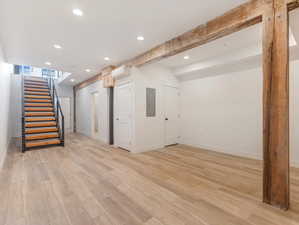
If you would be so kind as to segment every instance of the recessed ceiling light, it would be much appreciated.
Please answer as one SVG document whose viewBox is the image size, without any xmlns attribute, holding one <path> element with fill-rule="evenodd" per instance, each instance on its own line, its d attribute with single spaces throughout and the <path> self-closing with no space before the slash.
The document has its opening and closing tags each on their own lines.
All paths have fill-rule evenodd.
<svg viewBox="0 0 299 225">
<path fill-rule="evenodd" d="M 54 44 L 53 47 L 57 49 L 61 49 L 63 47 L 57 44 Z"/>
<path fill-rule="evenodd" d="M 138 36 L 137 39 L 139 41 L 143 41 L 145 38 L 142 36 Z"/>
<path fill-rule="evenodd" d="M 90 72 L 92 71 L 89 69 L 84 70 L 89 73 Z"/>
<path fill-rule="evenodd" d="M 187 54 L 185 57 L 184 55 L 184 59 L 187 60 L 190 58 Z"/>
<path fill-rule="evenodd" d="M 45 64 L 49 66 L 53 64 L 50 62 L 45 62 Z"/>
<path fill-rule="evenodd" d="M 105 57 L 104 59 L 105 61 L 109 61 L 111 59 L 109 57 Z"/>
<path fill-rule="evenodd" d="M 76 80 L 74 79 L 70 79 L 71 82 L 74 82 Z"/>
<path fill-rule="evenodd" d="M 73 14 L 77 16 L 83 16 L 83 11 L 77 8 L 75 9 L 73 9 Z"/>
</svg>

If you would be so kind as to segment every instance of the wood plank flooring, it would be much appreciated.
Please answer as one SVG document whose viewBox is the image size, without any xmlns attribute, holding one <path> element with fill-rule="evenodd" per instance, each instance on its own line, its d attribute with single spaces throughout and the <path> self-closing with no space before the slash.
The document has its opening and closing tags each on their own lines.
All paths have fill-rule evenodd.
<svg viewBox="0 0 299 225">
<path fill-rule="evenodd" d="M 115 149 L 78 134 L 70 134 L 67 138 L 66 148 L 57 147 L 33 151 L 22 154 L 16 146 L 12 146 L 3 169 L 0 173 L 0 225 L 292 225 L 299 224 L 299 169 L 292 169 L 291 190 L 291 211 L 285 212 L 261 203 L 262 188 L 261 184 L 262 178 L 261 162 L 244 158 L 236 157 L 180 145 L 141 154 L 131 154 L 125 151 Z"/>
</svg>

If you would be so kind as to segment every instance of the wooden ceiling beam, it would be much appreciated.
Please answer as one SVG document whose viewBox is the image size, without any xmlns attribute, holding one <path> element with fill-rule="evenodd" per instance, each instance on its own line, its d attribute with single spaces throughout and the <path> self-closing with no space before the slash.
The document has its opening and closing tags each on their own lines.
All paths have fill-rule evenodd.
<svg viewBox="0 0 299 225">
<path fill-rule="evenodd" d="M 299 0 L 287 0 L 288 10 L 290 11 L 295 9 L 299 7 Z"/>
<path fill-rule="evenodd" d="M 103 69 L 102 70 L 100 73 L 80 83 L 76 85 L 74 90 L 76 91 L 92 84 L 93 83 L 98 82 L 96 81 L 102 80 L 102 78 L 106 76 L 111 74 L 112 70 L 116 68 L 117 67 L 110 65 L 112 66 L 108 66 Z"/>
<path fill-rule="evenodd" d="M 124 63 L 129 66 L 139 66 L 165 58 L 199 46 L 220 38 L 230 34 L 241 30 L 250 26 L 258 23 L 262 21 L 262 16 L 265 6 L 270 2 L 267 0 L 252 0 L 239 6 L 216 18 L 185 33 L 175 38 L 155 47 L 152 49 Z"/>
<path fill-rule="evenodd" d="M 214 19 L 191 30 L 177 37 L 157 46 L 138 56 L 130 60 L 124 61 L 118 65 L 141 66 L 147 63 L 157 61 L 167 57 L 175 55 L 182 52 L 207 43 L 238 31 L 261 22 L 265 10 L 273 0 L 250 0 L 250 1 L 239 6 Z M 87 86 L 101 79 L 104 71 L 112 67 L 110 66 L 103 69 L 101 73 L 91 78 L 76 85 L 76 90 Z M 299 7 L 299 0 L 286 0 L 288 5 L 288 9 L 292 10 Z"/>
</svg>

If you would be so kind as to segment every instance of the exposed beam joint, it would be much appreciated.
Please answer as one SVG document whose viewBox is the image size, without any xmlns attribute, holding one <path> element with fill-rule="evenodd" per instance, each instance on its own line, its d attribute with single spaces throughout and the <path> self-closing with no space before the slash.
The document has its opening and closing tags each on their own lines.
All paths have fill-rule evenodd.
<svg viewBox="0 0 299 225">
<path fill-rule="evenodd" d="M 85 87 L 91 85 L 91 84 L 103 79 L 103 77 L 106 77 L 110 75 L 113 69 L 117 68 L 116 67 L 111 65 L 112 66 L 108 66 L 103 69 L 102 70 L 100 73 L 76 85 L 75 88 L 76 91 Z M 110 79 L 109 81 L 111 82 Z"/>
<path fill-rule="evenodd" d="M 143 54 L 138 56 L 131 60 L 125 62 L 126 65 L 133 66 L 139 66 L 168 57 L 207 43 L 243 29 L 258 23 L 262 21 L 262 17 L 265 6 L 269 4 L 269 0 L 252 0 L 246 3 L 245 3 L 210 21 L 191 30 L 148 51 Z"/>
</svg>

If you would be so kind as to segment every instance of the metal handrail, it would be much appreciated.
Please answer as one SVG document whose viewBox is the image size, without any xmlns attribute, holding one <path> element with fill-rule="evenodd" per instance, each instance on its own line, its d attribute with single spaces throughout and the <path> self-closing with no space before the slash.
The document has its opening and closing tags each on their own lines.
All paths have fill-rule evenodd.
<svg viewBox="0 0 299 225">
<path fill-rule="evenodd" d="M 57 128 L 58 128 L 61 145 L 64 146 L 65 135 L 64 124 L 64 115 L 61 106 L 58 96 L 54 81 L 54 79 L 52 78 L 48 78 L 48 82 L 50 90 L 50 94 L 52 98 L 54 107 L 55 107 L 54 112 L 55 112 L 55 116 L 57 123 Z M 61 118 L 61 128 L 60 125 L 60 116 Z"/>
<path fill-rule="evenodd" d="M 25 118 L 24 103 L 24 76 L 22 73 L 21 77 L 22 81 L 21 87 L 22 85 L 22 91 L 21 89 L 22 95 L 22 101 L 21 99 L 22 103 L 22 152 L 24 153 L 26 149 L 25 138 Z"/>
</svg>

